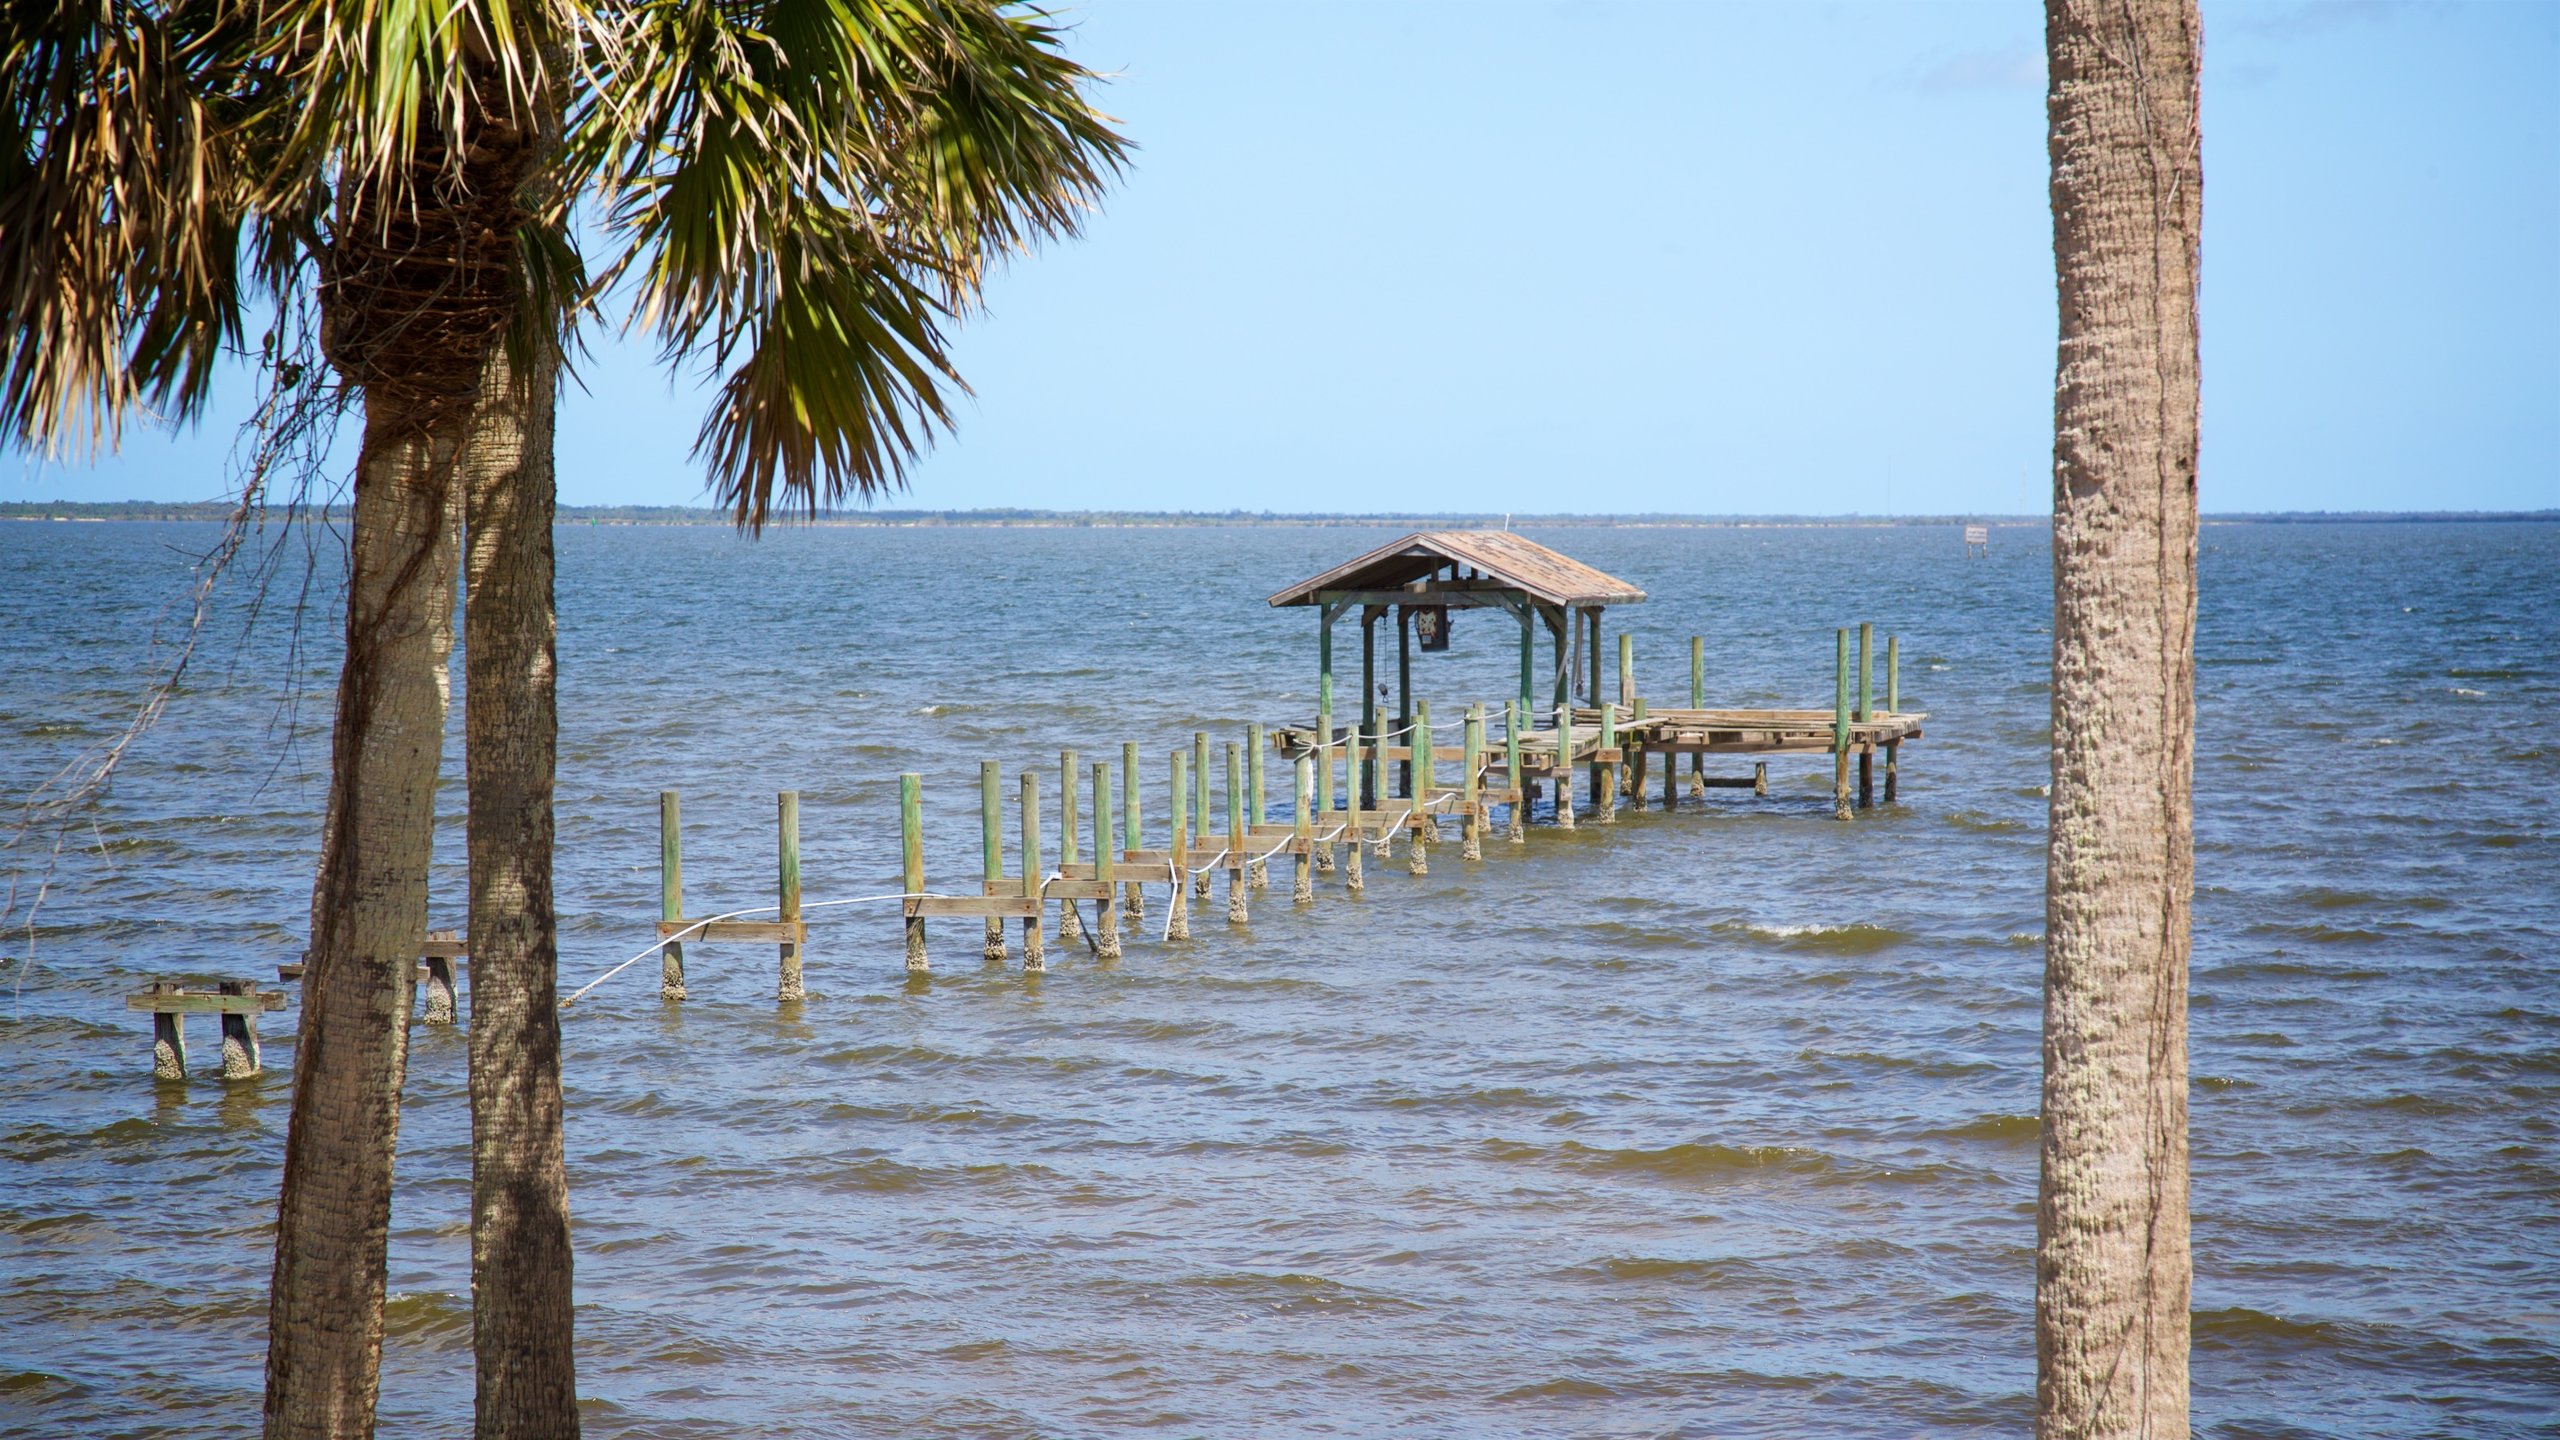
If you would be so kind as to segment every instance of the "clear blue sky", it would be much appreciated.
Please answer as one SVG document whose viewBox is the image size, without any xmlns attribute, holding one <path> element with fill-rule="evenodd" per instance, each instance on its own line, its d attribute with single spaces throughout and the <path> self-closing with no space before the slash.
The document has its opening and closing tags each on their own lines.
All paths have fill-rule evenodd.
<svg viewBox="0 0 2560 1440">
<path fill-rule="evenodd" d="M 1086 237 L 1013 263 L 956 352 L 976 394 L 898 504 L 1067 508 L 1941 513 L 2046 509 L 2053 332 L 2039 6 L 2010 4 L 1263 4 L 1088 0 L 1070 9 L 1079 59 L 1117 75 L 1102 99 L 1142 150 Z M 2560 5 L 2539 0 L 2433 4 L 2207 2 L 2204 503 L 2208 510 L 2560 507 Z M 606 331 L 560 423 L 561 493 L 567 503 L 697 503 L 703 482 L 688 453 L 704 392 Z M 206 498 L 219 493 L 234 400 L 191 435 L 140 434 L 98 467 L 25 465 L 4 498 Z"/>
</svg>

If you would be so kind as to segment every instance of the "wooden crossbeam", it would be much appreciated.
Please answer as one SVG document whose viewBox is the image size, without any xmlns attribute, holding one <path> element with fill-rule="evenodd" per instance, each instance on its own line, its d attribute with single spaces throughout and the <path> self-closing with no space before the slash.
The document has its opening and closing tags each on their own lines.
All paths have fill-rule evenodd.
<svg viewBox="0 0 2560 1440">
<path fill-rule="evenodd" d="M 251 1014 L 283 1011 L 287 1005 L 286 994 L 276 991 L 256 991 L 253 985 L 246 994 L 226 994 L 170 988 L 146 990 L 125 996 L 125 1009 L 162 1014 Z"/>
<path fill-rule="evenodd" d="M 658 921 L 657 932 L 661 940 L 680 935 L 687 942 L 695 941 L 806 944 L 807 932 L 805 921 L 768 921 L 716 920 L 705 923 L 678 919 Z"/>
</svg>

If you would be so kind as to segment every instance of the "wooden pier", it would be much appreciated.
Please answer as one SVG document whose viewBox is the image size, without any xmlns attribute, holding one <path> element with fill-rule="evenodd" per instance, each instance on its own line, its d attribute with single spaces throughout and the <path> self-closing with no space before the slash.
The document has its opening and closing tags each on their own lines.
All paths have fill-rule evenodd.
<svg viewBox="0 0 2560 1440">
<path fill-rule="evenodd" d="M 1643 591 L 1507 532 L 1437 532 L 1411 535 L 1272 597 L 1270 603 L 1319 609 L 1318 712 L 1311 722 L 1251 726 L 1216 749 L 1206 731 L 1166 755 L 1162 844 L 1146 844 L 1138 746 L 1122 744 L 1116 787 L 1110 762 L 1060 755 L 1055 864 L 1045 862 L 1041 768 L 1018 773 L 1017 842 L 1008 861 L 1001 763 L 982 760 L 975 797 L 981 830 L 978 875 L 940 890 L 925 865 L 922 775 L 900 776 L 901 893 L 812 903 L 806 909 L 873 899 L 899 903 L 907 971 L 929 972 L 928 921 L 943 918 L 980 920 L 984 961 L 1008 962 L 1007 921 L 1020 921 L 1023 969 L 1044 970 L 1049 936 L 1110 962 L 1142 922 L 1145 886 L 1166 886 L 1163 941 L 1192 938 L 1193 908 L 1224 878 L 1227 923 L 1242 927 L 1273 859 L 1290 863 L 1293 906 L 1315 903 L 1318 876 L 1336 876 L 1346 892 L 1363 891 L 1369 866 L 1404 841 L 1408 874 L 1425 875 L 1444 825 L 1457 827 L 1462 859 L 1475 862 L 1497 821 L 1508 844 L 1524 844 L 1543 799 L 1551 825 L 1614 824 L 1621 806 L 1641 811 L 1655 786 L 1666 811 L 1715 787 L 1767 793 L 1771 757 L 1830 756 L 1837 819 L 1875 804 L 1875 757 L 1883 755 L 1883 801 L 1899 800 L 1901 745 L 1921 738 L 1925 714 L 1900 708 L 1898 640 L 1888 637 L 1878 658 L 1871 624 L 1836 631 L 1831 709 L 1758 709 L 1708 706 L 1703 637 L 1692 637 L 1686 706 L 1654 706 L 1638 686 L 1632 635 L 1617 636 L 1617 698 L 1601 698 L 1601 611 L 1644 600 Z M 683 913 L 679 799 L 672 790 L 660 796 L 663 999 L 684 1000 L 684 945 L 702 940 L 776 944 L 781 956 L 780 999 L 799 1000 L 806 933 L 800 890 L 797 793 L 779 794 L 778 903 L 699 919 Z M 1491 607 L 1520 621 L 1521 693 L 1435 722 L 1429 700 L 1413 693 L 1412 651 L 1447 648 L 1450 610 Z M 1332 626 L 1358 605 L 1364 640 L 1360 717 L 1347 725 L 1334 719 Z M 1376 682 L 1376 623 L 1393 612 L 1399 640 L 1398 711 L 1389 725 Z M 1555 644 L 1550 705 L 1530 706 L 1540 621 Z M 1750 757 L 1749 774 L 1707 774 L 1708 756 Z M 1275 814 L 1268 783 L 1275 768 L 1286 791 Z"/>
</svg>

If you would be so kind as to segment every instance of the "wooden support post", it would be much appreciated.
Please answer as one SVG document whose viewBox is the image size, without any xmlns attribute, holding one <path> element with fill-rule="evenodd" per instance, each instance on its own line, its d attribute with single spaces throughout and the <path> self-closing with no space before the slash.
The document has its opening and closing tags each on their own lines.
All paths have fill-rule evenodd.
<svg viewBox="0 0 2560 1440">
<path fill-rule="evenodd" d="M 1249 878 L 1239 862 L 1245 853 L 1247 837 L 1243 795 L 1242 766 L 1234 741 L 1224 743 L 1229 840 L 1228 897 L 1227 918 L 1230 924 L 1242 925 L 1248 922 L 1246 891 L 1250 888 Z"/>
<path fill-rule="evenodd" d="M 1647 704 L 1640 695 L 1632 700 L 1631 722 L 1637 733 L 1637 737 L 1631 737 L 1627 743 L 1632 749 L 1632 758 L 1626 768 L 1625 788 L 1631 809 L 1639 811 L 1645 808 L 1645 786 L 1650 755 L 1641 738 L 1647 719 Z"/>
<path fill-rule="evenodd" d="M 680 843 L 680 804 L 678 791 L 666 790 L 660 796 L 662 921 L 679 922 L 683 921 L 682 878 Z M 687 998 L 684 973 L 684 949 L 682 941 L 671 941 L 662 946 L 662 1000 L 681 1001 Z"/>
<path fill-rule="evenodd" d="M 1516 701 L 1506 701 L 1506 782 L 1512 798 L 1509 809 L 1508 840 L 1514 844 L 1524 844 L 1529 805 L 1522 772 L 1521 733 L 1527 711 L 1524 705 Z"/>
<path fill-rule="evenodd" d="M 458 1019 L 457 988 L 452 956 L 446 953 L 447 946 L 437 942 L 455 942 L 460 939 L 456 931 L 428 931 L 426 938 L 429 943 L 421 957 L 426 976 L 421 1018 L 423 1024 L 453 1025 Z"/>
<path fill-rule="evenodd" d="M 1396 610 L 1399 652 L 1399 702 L 1398 725 L 1406 729 L 1409 743 L 1413 712 L 1411 610 L 1400 604 Z M 1410 800 L 1414 793 L 1414 767 L 1409 759 L 1401 772 L 1402 795 Z"/>
<path fill-rule="evenodd" d="M 1351 802 L 1346 814 L 1345 885 L 1348 892 L 1356 894 L 1364 889 L 1363 856 L 1363 834 L 1359 818 L 1361 814 L 1359 799 L 1361 788 L 1360 777 L 1366 751 L 1364 727 L 1356 724 L 1351 729 L 1345 756 L 1346 775 L 1350 778 Z"/>
<path fill-rule="evenodd" d="M 1524 593 L 1519 593 L 1518 615 L 1521 625 L 1519 690 L 1516 698 L 1520 715 L 1531 714 L 1534 704 L 1534 668 L 1536 611 L 1534 602 Z"/>
<path fill-rule="evenodd" d="M 226 1009 L 218 1017 L 220 1028 L 223 1078 L 227 1080 L 254 1078 L 262 1069 L 253 1011 Z M 257 982 L 246 980 L 224 980 L 217 983 L 217 993 L 226 996 L 250 996 L 257 991 Z"/>
<path fill-rule="evenodd" d="M 900 816 L 902 843 L 902 891 L 911 899 L 920 895 L 925 888 L 921 815 L 921 775 L 916 773 L 902 773 L 899 780 Z M 910 974 L 928 971 L 925 924 L 922 915 L 910 913 L 905 920 L 905 965 Z"/>
<path fill-rule="evenodd" d="M 1595 760 L 1593 771 L 1595 778 L 1595 799 L 1600 825 L 1614 825 L 1619 784 L 1618 775 L 1621 762 Z M 1613 703 L 1601 705 L 1601 723 L 1600 750 L 1604 752 L 1618 749 L 1619 735 L 1616 722 L 1617 706 Z"/>
<path fill-rule="evenodd" d="M 1852 817 L 1849 783 L 1850 678 L 1849 673 L 1849 630 L 1844 627 L 1836 631 L 1835 699 L 1833 749 L 1835 757 L 1835 818 L 1846 821 Z"/>
<path fill-rule="evenodd" d="M 1330 674 L 1323 677 L 1319 698 L 1317 742 L 1315 757 L 1317 790 L 1316 806 L 1319 817 L 1328 830 L 1333 824 L 1334 793 L 1332 747 L 1334 742 L 1332 691 Z M 1315 871 L 1328 875 L 1335 870 L 1334 846 L 1329 839 L 1318 844 L 1315 855 Z"/>
<path fill-rule="evenodd" d="M 982 877 L 987 883 L 1003 879 L 1001 796 L 1001 772 L 1000 761 L 981 761 L 982 841 Z M 983 959 L 989 963 L 1002 965 L 1008 958 L 1004 923 L 1001 917 L 989 916 L 984 921 Z"/>
<path fill-rule="evenodd" d="M 1294 815 L 1295 836 L 1298 843 L 1294 869 L 1293 902 L 1300 904 L 1311 904 L 1313 899 L 1313 871 L 1314 867 L 1312 809 L 1314 794 L 1314 758 L 1312 754 L 1303 754 L 1296 760 L 1293 791 L 1295 800 Z"/>
<path fill-rule="evenodd" d="M 1113 865 L 1120 848 L 1114 842 L 1115 829 L 1108 762 L 1094 762 L 1091 768 L 1095 878 L 1102 884 L 1102 893 L 1097 900 L 1096 924 L 1099 932 L 1096 938 L 1096 957 L 1106 962 L 1119 959 L 1122 951 L 1116 894 L 1110 880 Z"/>
<path fill-rule="evenodd" d="M 153 1014 L 154 1044 L 154 1078 L 160 1080 L 184 1080 L 186 1073 L 186 1055 L 183 1031 L 183 1016 L 180 1012 L 155 1010 Z M 146 994 L 156 996 L 175 991 L 180 987 L 170 983 L 155 981 L 146 986 Z"/>
<path fill-rule="evenodd" d="M 1461 803 L 1464 809 L 1461 859 L 1465 861 L 1479 861 L 1482 857 L 1481 771 L 1483 763 L 1484 733 L 1484 715 L 1481 703 L 1470 706 L 1463 733 L 1462 788 Z"/>
<path fill-rule="evenodd" d="M 1768 792 L 1768 767 L 1765 761 L 1755 762 L 1752 788 L 1755 796 L 1766 796 Z"/>
<path fill-rule="evenodd" d="M 1358 710 L 1359 724 L 1373 738 L 1378 728 L 1378 683 L 1376 677 L 1375 623 L 1385 612 L 1384 606 L 1364 605 L 1362 619 L 1363 654 L 1361 703 Z M 1363 798 L 1355 781 L 1354 809 L 1361 808 L 1375 797 Z"/>
<path fill-rule="evenodd" d="M 777 883 L 779 920 L 785 925 L 797 925 L 802 919 L 802 898 L 799 839 L 799 795 L 795 790 L 777 793 L 778 853 Z M 805 999 L 802 946 L 796 938 L 778 941 L 779 961 L 778 1001 L 791 1002 Z"/>
<path fill-rule="evenodd" d="M 1554 782 L 1556 797 L 1556 824 L 1559 829 L 1571 831 L 1577 828 L 1573 802 L 1572 754 L 1572 708 L 1568 703 L 1557 707 L 1557 734 Z"/>
<path fill-rule="evenodd" d="M 1417 702 L 1408 737 L 1408 797 L 1412 812 L 1419 822 L 1412 831 L 1408 844 L 1408 873 L 1417 877 L 1428 874 L 1428 852 L 1436 833 L 1436 822 L 1428 808 L 1433 777 L 1429 703 Z"/>
<path fill-rule="evenodd" d="M 1039 777 L 1035 771 L 1024 771 L 1020 777 L 1020 806 L 1019 821 L 1022 857 L 1022 896 L 1034 902 L 1034 909 L 1023 920 L 1023 955 L 1025 973 L 1045 971 L 1045 950 L 1042 913 L 1044 872 L 1038 795 Z"/>
<path fill-rule="evenodd" d="M 1692 666 L 1690 704 L 1692 710 L 1704 710 L 1704 679 L 1703 636 L 1693 636 L 1691 652 Z M 1692 774 L 1691 793 L 1693 797 L 1704 797 L 1703 773 L 1704 753 L 1692 753 Z"/>
<path fill-rule="evenodd" d="M 1264 754 L 1266 738 L 1263 726 L 1255 722 L 1248 725 L 1247 759 L 1249 803 L 1248 824 L 1258 829 L 1266 823 L 1266 776 Z M 1268 884 L 1268 861 L 1254 860 L 1251 867 L 1251 884 L 1254 889 L 1266 888 Z"/>
<path fill-rule="evenodd" d="M 1382 722 L 1371 726 L 1369 736 L 1369 750 L 1373 774 L 1372 794 L 1374 798 L 1373 809 L 1381 813 L 1386 809 L 1388 764 L 1384 757 L 1386 742 Z M 1393 830 L 1392 826 L 1381 823 L 1371 838 L 1376 858 L 1383 860 L 1388 856 Z"/>
<path fill-rule="evenodd" d="M 1210 801 L 1210 751 L 1207 731 L 1196 731 L 1194 737 L 1193 769 L 1194 773 L 1194 800 L 1192 832 L 1197 844 L 1205 845 L 1215 830 Z M 1202 870 L 1193 878 L 1195 898 L 1207 899 L 1211 893 L 1212 871 Z"/>
<path fill-rule="evenodd" d="M 1634 679 L 1633 640 L 1632 632 L 1622 632 L 1618 638 L 1618 701 L 1622 705 L 1631 707 L 1635 702 L 1636 690 Z"/>
<path fill-rule="evenodd" d="M 1886 711 L 1890 715 L 1899 715 L 1898 678 L 1898 636 L 1887 636 L 1887 651 Z M 1887 741 L 1884 792 L 1885 801 L 1890 804 L 1898 799 L 1898 740 Z"/>
<path fill-rule="evenodd" d="M 1678 770 L 1676 754 L 1666 753 L 1663 758 L 1661 785 L 1662 790 L 1661 805 L 1666 811 L 1676 808 L 1678 793 Z"/>
<path fill-rule="evenodd" d="M 1081 780 L 1077 752 L 1065 749 L 1060 755 L 1062 787 L 1060 831 L 1060 867 L 1072 867 L 1080 862 L 1080 820 L 1078 794 Z M 1074 900 L 1069 898 L 1061 904 L 1056 938 L 1063 945 L 1082 936 L 1081 914 Z"/>
<path fill-rule="evenodd" d="M 1123 843 L 1125 851 L 1133 853 L 1143 847 L 1139 751 L 1136 742 L 1125 742 L 1122 755 Z M 1135 879 L 1124 882 L 1123 904 L 1125 922 L 1133 929 L 1143 931 L 1145 916 L 1143 884 Z"/>
<path fill-rule="evenodd" d="M 1188 940 L 1190 936 L 1188 905 L 1183 870 L 1187 868 L 1191 831 L 1190 785 L 1187 770 L 1188 753 L 1177 746 L 1170 755 L 1171 822 L 1170 853 L 1172 857 L 1171 890 L 1166 938 L 1170 940 Z"/>
<path fill-rule="evenodd" d="M 1857 718 L 1861 726 L 1872 721 L 1872 679 L 1873 675 L 1872 624 L 1862 622 L 1858 628 Z M 1858 808 L 1872 808 L 1874 802 L 1873 771 L 1874 746 L 1863 742 L 1858 749 Z"/>
</svg>

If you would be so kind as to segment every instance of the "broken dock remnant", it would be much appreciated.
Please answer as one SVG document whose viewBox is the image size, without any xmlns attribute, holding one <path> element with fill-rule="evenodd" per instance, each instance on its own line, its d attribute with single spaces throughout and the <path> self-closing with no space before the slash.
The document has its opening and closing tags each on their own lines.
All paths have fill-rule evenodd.
<svg viewBox="0 0 2560 1440">
<path fill-rule="evenodd" d="M 152 1013 L 154 1030 L 154 1076 L 163 1080 L 183 1080 L 187 1074 L 183 1022 L 189 1014 L 213 1014 L 219 1018 L 223 1079 L 247 1079 L 261 1073 L 261 1060 L 254 1019 L 260 1014 L 285 1009 L 288 998 L 281 992 L 259 990 L 256 980 L 224 980 L 212 991 L 188 990 L 172 982 L 154 982 L 126 997 L 126 1008 Z"/>
</svg>

